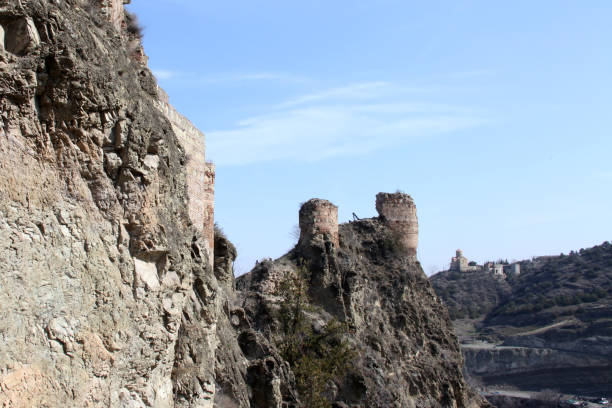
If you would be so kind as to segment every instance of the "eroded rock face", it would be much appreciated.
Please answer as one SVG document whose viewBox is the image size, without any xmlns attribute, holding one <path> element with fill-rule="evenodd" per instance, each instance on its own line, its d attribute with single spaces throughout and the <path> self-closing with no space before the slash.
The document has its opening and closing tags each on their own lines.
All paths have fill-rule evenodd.
<svg viewBox="0 0 612 408">
<path fill-rule="evenodd" d="M 223 316 L 219 289 L 206 256 L 206 248 L 188 217 L 184 166 L 186 157 L 166 118 L 155 108 L 157 86 L 149 70 L 129 57 L 134 37 L 101 20 L 97 2 L 24 0 L 16 2 L 1 2 L 0 21 L 5 36 L 0 54 L 0 306 L 0 406 L 20 407 L 43 406 L 139 407 L 212 406 L 215 395 L 214 367 L 218 319 Z M 196 341 L 203 346 L 193 354 L 188 346 Z M 114 5 L 112 16 L 117 21 L 117 9 Z"/>
<path fill-rule="evenodd" d="M 4 33 L 3 31 L 5 48 L 9 52 L 18 55 L 23 55 L 34 50 L 34 49 L 40 45 L 40 37 L 36 27 L 32 19 L 28 17 L 20 17 L 22 18 L 17 18 L 6 25 L 6 29 Z"/>
<path fill-rule="evenodd" d="M 349 324 L 348 340 L 357 352 L 353 368 L 345 377 L 337 381 L 331 393 L 334 407 L 472 407 L 488 405 L 468 389 L 461 373 L 462 358 L 447 311 L 435 294 L 416 258 L 406 252 L 395 231 L 383 220 L 375 218 L 339 225 L 339 247 L 324 240 L 312 240 L 307 250 L 301 245 L 279 260 L 262 262 L 251 272 L 238 278 L 237 285 L 250 326 L 270 338 L 275 336 L 274 310 L 278 301 L 275 291 L 282 276 L 296 272 L 299 264 L 307 264 L 310 271 L 310 297 L 319 310 L 311 315 L 314 330 L 324 322 L 334 317 Z"/>
</svg>

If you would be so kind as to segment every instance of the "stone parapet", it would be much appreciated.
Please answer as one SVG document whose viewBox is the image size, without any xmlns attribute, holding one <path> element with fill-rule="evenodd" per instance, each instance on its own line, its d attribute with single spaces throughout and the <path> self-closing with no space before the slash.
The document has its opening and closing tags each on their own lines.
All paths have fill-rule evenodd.
<svg viewBox="0 0 612 408">
<path fill-rule="evenodd" d="M 392 230 L 398 234 L 401 243 L 409 255 L 416 255 L 418 243 L 418 222 L 415 203 L 409 195 L 404 193 L 381 193 L 376 194 L 376 208 L 380 216 L 388 225 Z"/>
<path fill-rule="evenodd" d="M 311 199 L 302 205 L 299 212 L 299 218 L 300 236 L 298 244 L 300 246 L 307 245 L 317 238 L 321 238 L 330 242 L 337 247 L 339 243 L 338 230 L 338 207 L 326 200 L 320 199 Z"/>
</svg>

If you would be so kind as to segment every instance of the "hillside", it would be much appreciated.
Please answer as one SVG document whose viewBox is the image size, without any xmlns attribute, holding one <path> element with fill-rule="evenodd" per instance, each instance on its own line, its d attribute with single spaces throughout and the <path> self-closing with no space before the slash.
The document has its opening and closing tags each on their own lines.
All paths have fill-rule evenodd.
<svg viewBox="0 0 612 408">
<path fill-rule="evenodd" d="M 534 260 L 521 262 L 521 274 L 518 279 L 510 280 L 513 295 L 505 301 L 501 302 L 487 316 L 487 325 L 514 324 L 524 326 L 546 324 L 565 317 L 577 317 L 586 322 L 612 316 L 612 244 L 606 242 L 601 245 L 560 256 L 538 258 Z"/>
<path fill-rule="evenodd" d="M 464 272 L 452 271 L 439 273 L 431 277 L 431 281 L 437 293 L 444 301 L 448 308 L 451 319 L 455 320 L 465 318 L 475 319 L 485 316 L 509 298 L 512 292 L 512 287 L 507 281 L 499 278 L 490 273 L 478 271 L 468 271 Z"/>
<path fill-rule="evenodd" d="M 520 262 L 521 274 L 504 279 L 496 277 L 485 271 L 465 272 L 444 271 L 429 278 L 438 295 L 448 304 L 458 334 L 461 339 L 468 373 L 481 378 L 486 383 L 507 383 L 529 389 L 551 388 L 555 385 L 569 392 L 581 392 L 586 393 L 609 392 L 612 375 L 612 244 L 606 242 L 598 246 L 573 252 L 567 255 L 540 257 Z"/>
</svg>

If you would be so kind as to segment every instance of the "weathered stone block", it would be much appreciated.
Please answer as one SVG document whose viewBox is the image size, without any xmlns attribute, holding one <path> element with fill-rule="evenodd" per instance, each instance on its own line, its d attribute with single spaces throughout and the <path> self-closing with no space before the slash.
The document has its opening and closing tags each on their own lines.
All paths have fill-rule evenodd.
<svg viewBox="0 0 612 408">
<path fill-rule="evenodd" d="M 146 286 L 150 290 L 154 291 L 159 290 L 160 286 L 158 275 L 157 267 L 155 263 L 142 260 L 134 258 L 135 271 L 136 275 Z"/>
<path fill-rule="evenodd" d="M 0 51 L 3 51 L 5 47 L 5 33 L 4 29 L 0 24 Z"/>
<path fill-rule="evenodd" d="M 40 39 L 39 34 L 32 19 L 28 17 L 24 18 L 20 18 L 9 24 L 6 28 L 4 43 L 7 51 L 17 55 L 23 55 L 31 51 L 40 45 Z"/>
</svg>

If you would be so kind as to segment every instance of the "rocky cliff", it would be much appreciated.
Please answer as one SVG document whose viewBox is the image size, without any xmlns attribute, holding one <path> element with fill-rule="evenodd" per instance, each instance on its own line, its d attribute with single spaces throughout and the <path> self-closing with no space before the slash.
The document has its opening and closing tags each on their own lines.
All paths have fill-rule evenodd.
<svg viewBox="0 0 612 408">
<path fill-rule="evenodd" d="M 45 1 L 23 1 L 0 2 L 0 105 L 0 303 L 3 317 L 0 323 L 0 405 L 12 407 L 53 406 L 211 406 L 215 391 L 214 358 L 218 343 L 217 324 L 222 317 L 222 293 L 206 259 L 206 244 L 188 216 L 184 150 L 158 107 L 157 85 L 150 71 L 133 55 L 140 47 L 138 32 L 126 25 L 121 2 Z"/>
<path fill-rule="evenodd" d="M 123 9 L 123 0 L 0 0 L 0 309 L 0 406 L 7 407 L 275 407 L 304 406 L 295 370 L 283 355 L 274 314 L 278 271 L 294 271 L 306 259 L 310 273 L 308 293 L 314 307 L 307 320 L 318 331 L 334 318 L 349 330 L 337 340 L 350 346 L 351 370 L 326 384 L 325 397 L 340 407 L 476 406 L 480 400 L 471 396 L 460 374 L 461 357 L 444 308 L 435 296 L 414 255 L 416 244 L 416 213 L 386 224 L 384 217 L 341 226 L 329 243 L 317 227 L 294 251 L 277 261 L 264 262 L 239 282 L 237 292 L 232 267 L 236 248 L 218 232 L 211 239 L 212 190 L 207 185 L 194 197 L 188 179 L 213 170 L 203 162 L 190 168 L 180 130 L 159 101 L 164 99 L 147 67 L 136 24 Z M 398 238 L 397 231 L 410 231 L 410 240 Z M 195 207 L 204 209 L 205 214 L 192 214 Z M 412 203 L 405 196 L 395 204 Z"/>
<path fill-rule="evenodd" d="M 332 386 L 325 391 L 326 397 L 336 407 L 464 407 L 483 404 L 465 385 L 461 372 L 461 354 L 446 310 L 435 294 L 414 254 L 412 246 L 407 247 L 395 228 L 382 216 L 341 225 L 334 230 L 324 215 L 330 207 L 324 200 L 312 200 L 304 205 L 299 213 L 302 232 L 298 246 L 276 261 L 264 261 L 249 273 L 240 277 L 237 284 L 242 305 L 241 313 L 248 324 L 240 331 L 239 338 L 255 337 L 255 333 L 264 333 L 266 338 L 283 340 L 277 316 L 282 298 L 278 293 L 285 279 L 306 270 L 308 292 L 312 307 L 308 309 L 308 322 L 315 333 L 324 332 L 322 328 L 332 320 L 344 322 L 348 328 L 344 336 L 356 353 L 350 369 L 343 375 L 336 378 Z M 291 386 L 279 381 L 279 398 L 284 398 L 283 389 L 290 390 Z M 265 352 L 253 351 L 253 358 L 265 359 Z M 303 218 L 309 214 L 314 218 L 307 223 Z"/>
</svg>

